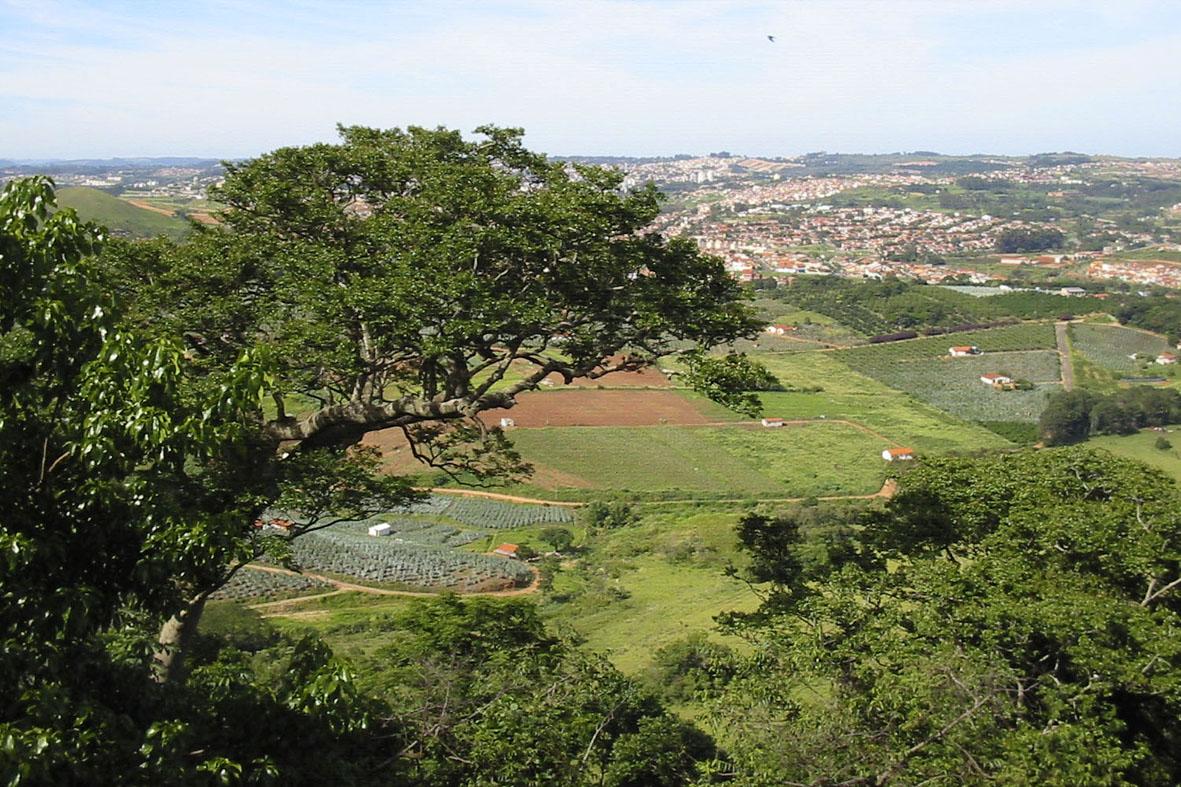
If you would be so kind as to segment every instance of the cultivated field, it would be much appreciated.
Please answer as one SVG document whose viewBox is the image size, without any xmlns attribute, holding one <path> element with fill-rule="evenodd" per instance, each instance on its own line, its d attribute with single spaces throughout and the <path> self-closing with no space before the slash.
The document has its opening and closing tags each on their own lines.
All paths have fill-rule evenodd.
<svg viewBox="0 0 1181 787">
<path fill-rule="evenodd" d="M 838 358 L 865 375 L 962 419 L 974 421 L 1034 422 L 1038 419 L 1050 393 L 1058 389 L 1061 374 L 1053 327 L 1049 324 L 1024 324 L 989 330 L 860 347 L 833 353 Z M 1027 391 L 997 391 L 981 382 L 981 376 L 988 373 L 998 373 L 1037 384 L 1036 389 Z M 983 355 L 951 359 L 947 348 L 958 344 L 979 346 Z"/>
<path fill-rule="evenodd" d="M 552 492 L 586 496 L 585 489 L 634 492 L 662 497 L 726 496 L 801 497 L 813 495 L 852 495 L 873 493 L 881 486 L 885 472 L 880 454 L 890 443 L 851 425 L 819 421 L 805 425 L 766 430 L 756 424 L 715 427 L 622 427 L 522 429 L 511 434 L 519 451 L 540 470 L 532 484 Z"/>
<path fill-rule="evenodd" d="M 1073 346 L 1087 361 L 1112 372 L 1133 374 L 1145 368 L 1145 362 L 1134 360 L 1130 355 L 1141 354 L 1153 359 L 1162 352 L 1169 350 L 1169 346 L 1164 337 L 1139 330 L 1120 326 L 1080 323 L 1071 325 L 1070 331 Z M 1150 359 L 1147 368 L 1150 373 L 1160 372 L 1161 367 L 1152 365 Z"/>
</svg>

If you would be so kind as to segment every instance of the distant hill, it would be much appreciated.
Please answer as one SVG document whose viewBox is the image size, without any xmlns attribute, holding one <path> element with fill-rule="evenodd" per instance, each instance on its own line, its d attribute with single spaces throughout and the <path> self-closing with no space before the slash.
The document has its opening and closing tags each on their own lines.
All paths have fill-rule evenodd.
<svg viewBox="0 0 1181 787">
<path fill-rule="evenodd" d="M 184 237 L 190 228 L 185 220 L 135 206 L 104 191 L 88 187 L 63 187 L 57 190 L 58 203 L 63 207 L 73 208 L 83 219 L 101 224 L 117 234 L 124 234 L 134 237 L 152 237 L 163 235 L 172 238 Z"/>
</svg>

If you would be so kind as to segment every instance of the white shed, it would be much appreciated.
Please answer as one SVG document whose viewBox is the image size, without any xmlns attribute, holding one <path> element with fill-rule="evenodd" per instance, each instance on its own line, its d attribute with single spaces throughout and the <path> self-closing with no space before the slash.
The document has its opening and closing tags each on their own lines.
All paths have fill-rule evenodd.
<svg viewBox="0 0 1181 787">
<path fill-rule="evenodd" d="M 373 525 L 368 528 L 368 535 L 374 537 L 389 536 L 392 531 L 391 525 L 388 523 L 380 523 L 382 524 Z"/>
<path fill-rule="evenodd" d="M 514 419 L 506 417 L 500 418 L 500 428 L 504 429 L 514 427 L 515 423 Z"/>
</svg>

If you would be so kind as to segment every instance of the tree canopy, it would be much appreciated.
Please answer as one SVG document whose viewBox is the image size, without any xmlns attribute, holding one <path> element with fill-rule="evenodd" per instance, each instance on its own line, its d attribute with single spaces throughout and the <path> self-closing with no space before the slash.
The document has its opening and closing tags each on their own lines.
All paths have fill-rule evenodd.
<svg viewBox="0 0 1181 787">
<path fill-rule="evenodd" d="M 979 459 L 929 459 L 902 478 L 900 492 L 878 513 L 867 515 L 859 529 L 812 540 L 793 522 L 756 517 L 739 530 L 743 543 L 753 554 L 754 579 L 772 583 L 762 610 L 729 621 L 757 642 L 758 653 L 718 705 L 719 725 L 729 730 L 743 784 L 945 782 L 1174 784 L 1181 776 L 1176 720 L 1181 709 L 1177 667 L 1181 664 L 1181 498 L 1175 485 L 1154 470 L 1101 452 L 1056 449 Z"/>
</svg>

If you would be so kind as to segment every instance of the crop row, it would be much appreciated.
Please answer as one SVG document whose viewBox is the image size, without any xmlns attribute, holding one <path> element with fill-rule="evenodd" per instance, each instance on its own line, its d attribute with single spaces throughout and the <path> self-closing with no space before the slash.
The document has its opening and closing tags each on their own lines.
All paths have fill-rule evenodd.
<svg viewBox="0 0 1181 787">
<path fill-rule="evenodd" d="M 526 566 L 516 561 L 467 552 L 442 546 L 429 546 L 413 543 L 393 537 L 370 537 L 346 523 L 302 536 L 292 542 L 292 554 L 297 564 L 309 570 L 351 577 L 364 581 L 379 583 L 395 583 L 417 587 L 461 589 L 495 580 L 525 585 L 530 579 L 531 573 Z"/>
<path fill-rule="evenodd" d="M 932 358 L 911 360 L 880 357 L 865 357 L 857 370 L 887 385 L 906 392 L 923 401 L 960 418 L 979 421 L 1037 421 L 1051 392 L 1058 390 L 1057 380 L 1060 374 L 1058 355 L 1053 350 L 993 353 L 969 358 Z M 1000 373 L 1041 384 L 1033 390 L 1019 391 L 998 391 L 982 383 L 979 377 L 987 373 Z"/>
<path fill-rule="evenodd" d="M 867 345 L 837 352 L 837 356 L 860 372 L 863 365 L 870 365 L 888 360 L 900 360 L 947 357 L 949 347 L 956 345 L 976 345 L 986 354 L 990 353 L 1023 350 L 1052 349 L 1057 347 L 1053 325 L 1048 323 L 1026 323 L 976 331 L 970 331 L 891 343 Z"/>
<path fill-rule="evenodd" d="M 565 507 L 514 503 L 470 497 L 434 495 L 427 505 L 430 511 L 412 507 L 412 511 L 444 516 L 470 526 L 491 529 L 507 529 L 542 524 L 566 523 L 573 521 L 573 513 Z"/>
<path fill-rule="evenodd" d="M 282 574 L 252 569 L 247 567 L 233 575 L 227 584 L 212 594 L 211 598 L 223 600 L 241 600 L 295 596 L 311 591 L 332 587 L 323 581 L 300 575 Z"/>
<path fill-rule="evenodd" d="M 1086 324 L 1071 325 L 1071 335 L 1074 346 L 1088 361 L 1108 370 L 1119 372 L 1136 372 L 1142 363 L 1130 358 L 1134 354 L 1142 354 L 1153 358 L 1170 347 L 1163 337 L 1124 327 Z"/>
</svg>

